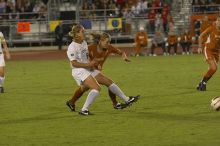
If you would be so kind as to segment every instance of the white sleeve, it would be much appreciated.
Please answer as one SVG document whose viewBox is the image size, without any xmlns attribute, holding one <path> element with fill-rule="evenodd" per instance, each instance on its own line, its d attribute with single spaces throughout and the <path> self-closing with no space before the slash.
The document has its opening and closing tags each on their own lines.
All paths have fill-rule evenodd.
<svg viewBox="0 0 220 146">
<path fill-rule="evenodd" d="M 74 46 L 69 46 L 67 53 L 67 55 L 70 61 L 77 60 L 78 56 L 78 52 L 76 50 L 78 49 L 74 48 L 70 48 Z"/>
<path fill-rule="evenodd" d="M 4 42 L 5 41 L 4 36 L 2 32 L 0 32 L 0 40 Z"/>
<path fill-rule="evenodd" d="M 4 36 L 2 32 L 0 32 L 0 37 L 3 37 L 4 39 Z"/>
</svg>

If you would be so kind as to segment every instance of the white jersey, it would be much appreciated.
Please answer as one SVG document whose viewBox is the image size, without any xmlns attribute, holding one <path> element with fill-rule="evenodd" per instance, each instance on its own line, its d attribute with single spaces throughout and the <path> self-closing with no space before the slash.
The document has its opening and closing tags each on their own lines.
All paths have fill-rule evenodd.
<svg viewBox="0 0 220 146">
<path fill-rule="evenodd" d="M 89 55 L 88 46 L 86 41 L 84 41 L 80 44 L 75 42 L 72 42 L 69 46 L 67 51 L 67 55 L 70 61 L 76 60 L 77 62 L 82 63 L 88 63 L 89 61 Z"/>
<path fill-rule="evenodd" d="M 75 42 L 72 42 L 69 46 L 67 51 L 67 55 L 70 61 L 76 60 L 77 62 L 82 63 L 89 63 L 89 55 L 88 46 L 86 41 L 84 41 L 80 44 Z M 84 68 L 77 68 L 72 66 L 72 64 L 71 63 L 72 71 L 72 75 L 74 79 L 75 79 L 78 85 L 81 85 L 85 79 L 89 76 L 90 76 L 92 71 L 89 70 Z"/>
<path fill-rule="evenodd" d="M 5 42 L 4 36 L 2 32 L 0 32 L 0 52 L 3 53 L 2 48 L 2 42 Z"/>
</svg>

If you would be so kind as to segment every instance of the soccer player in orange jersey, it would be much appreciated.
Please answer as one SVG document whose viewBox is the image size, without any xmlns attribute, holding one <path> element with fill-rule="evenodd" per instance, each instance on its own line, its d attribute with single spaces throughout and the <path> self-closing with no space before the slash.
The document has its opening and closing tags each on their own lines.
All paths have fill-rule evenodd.
<svg viewBox="0 0 220 146">
<path fill-rule="evenodd" d="M 88 48 L 89 48 L 89 54 L 90 60 L 94 60 L 98 62 L 92 74 L 93 77 L 97 80 L 99 84 L 105 85 L 108 89 L 109 91 L 109 95 L 111 98 L 113 105 L 114 109 L 122 109 L 135 102 L 139 99 L 139 96 L 126 96 L 116 84 L 111 79 L 107 77 L 102 73 L 101 74 L 102 67 L 104 63 L 110 54 L 113 53 L 120 55 L 121 55 L 124 60 L 130 62 L 125 53 L 118 49 L 114 47 L 110 44 L 111 39 L 110 35 L 106 33 L 102 33 L 101 35 L 99 34 L 93 34 L 94 40 L 95 43 L 90 45 Z M 75 111 L 75 102 L 82 96 L 84 92 L 88 90 L 88 88 L 84 87 L 86 88 L 78 88 L 73 96 L 66 104 L 71 110 L 71 111 Z M 123 104 L 119 103 L 116 99 L 116 95 L 120 97 L 125 103 L 126 104 Z"/>
<path fill-rule="evenodd" d="M 192 36 L 190 32 L 191 31 L 186 30 L 181 34 L 180 39 L 180 44 L 183 50 L 182 54 L 186 54 L 189 55 L 190 51 L 190 47 L 192 44 Z"/>
<path fill-rule="evenodd" d="M 175 32 L 174 31 L 170 31 L 168 34 L 167 43 L 168 41 L 168 51 L 169 55 L 171 52 L 170 51 L 173 46 L 174 49 L 174 55 L 178 54 L 177 53 L 178 38 Z"/>
<path fill-rule="evenodd" d="M 198 53 L 204 52 L 205 58 L 209 66 L 209 68 L 208 70 L 201 81 L 197 87 L 197 90 L 202 91 L 206 91 L 206 85 L 208 81 L 214 74 L 217 70 L 217 64 L 219 60 L 220 48 L 220 18 L 219 16 L 214 24 L 213 24 L 204 31 L 201 34 L 199 38 L 199 44 Z M 203 39 L 207 36 L 208 36 L 207 40 L 203 47 L 202 45 Z"/>
<path fill-rule="evenodd" d="M 148 46 L 148 36 L 143 27 L 140 27 L 140 31 L 137 32 L 135 36 L 135 41 L 134 39 L 135 43 L 135 56 L 137 56 L 142 55 L 141 51 L 142 52 L 144 48 Z"/>
</svg>

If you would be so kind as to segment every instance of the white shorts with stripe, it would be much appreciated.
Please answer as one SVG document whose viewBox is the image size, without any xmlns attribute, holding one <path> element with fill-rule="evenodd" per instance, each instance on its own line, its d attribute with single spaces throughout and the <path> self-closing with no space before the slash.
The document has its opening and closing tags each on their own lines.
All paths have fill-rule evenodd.
<svg viewBox="0 0 220 146">
<path fill-rule="evenodd" d="M 76 82 L 79 86 L 82 85 L 83 81 L 88 77 L 90 76 L 92 72 L 86 69 L 82 68 L 76 68 L 72 69 L 72 75 Z"/>
<path fill-rule="evenodd" d="M 93 73 L 91 74 L 94 78 L 100 73 L 101 73 L 99 70 L 95 70 L 91 72 Z"/>
<path fill-rule="evenodd" d="M 5 65 L 4 55 L 1 51 L 0 53 L 0 67 L 4 67 Z"/>
</svg>

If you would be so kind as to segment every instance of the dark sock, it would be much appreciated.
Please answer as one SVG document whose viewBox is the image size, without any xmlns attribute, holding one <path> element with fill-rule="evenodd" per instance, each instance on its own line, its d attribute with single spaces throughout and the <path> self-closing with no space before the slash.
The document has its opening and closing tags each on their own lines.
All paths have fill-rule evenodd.
<svg viewBox="0 0 220 146">
<path fill-rule="evenodd" d="M 204 83 L 207 83 L 208 81 L 211 77 L 203 77 L 202 81 L 200 82 Z"/>
<path fill-rule="evenodd" d="M 112 102 L 114 106 L 118 103 L 116 99 L 116 95 L 109 90 L 108 89 L 109 96 L 112 101 Z"/>
</svg>

